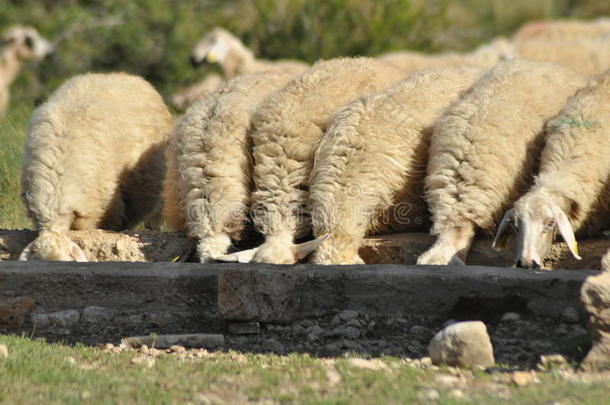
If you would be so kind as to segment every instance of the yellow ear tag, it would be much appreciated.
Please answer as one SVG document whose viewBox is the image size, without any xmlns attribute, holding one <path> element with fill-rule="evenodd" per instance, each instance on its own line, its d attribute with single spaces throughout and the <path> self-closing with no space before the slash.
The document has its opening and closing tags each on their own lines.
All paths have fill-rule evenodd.
<svg viewBox="0 0 610 405">
<path fill-rule="evenodd" d="M 215 63 L 217 61 L 217 57 L 215 53 L 213 52 L 211 52 L 206 55 L 206 59 L 211 63 Z"/>
<path fill-rule="evenodd" d="M 180 258 L 180 256 L 176 256 L 172 261 L 173 262 L 177 262 Z"/>
</svg>

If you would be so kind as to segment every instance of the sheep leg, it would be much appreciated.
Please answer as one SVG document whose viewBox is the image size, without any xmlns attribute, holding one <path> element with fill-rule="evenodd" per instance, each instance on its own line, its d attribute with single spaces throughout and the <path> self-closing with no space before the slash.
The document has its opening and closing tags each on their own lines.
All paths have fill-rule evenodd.
<svg viewBox="0 0 610 405">
<path fill-rule="evenodd" d="M 464 265 L 467 253 L 474 238 L 475 233 L 473 225 L 469 224 L 465 224 L 460 226 L 449 228 L 440 232 L 434 244 L 430 249 L 418 257 L 417 264 L 422 265 Z"/>
</svg>

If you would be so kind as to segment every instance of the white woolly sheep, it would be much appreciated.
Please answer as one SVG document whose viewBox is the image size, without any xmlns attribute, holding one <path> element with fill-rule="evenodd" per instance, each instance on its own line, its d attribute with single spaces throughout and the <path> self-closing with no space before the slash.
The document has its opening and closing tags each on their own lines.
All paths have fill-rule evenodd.
<svg viewBox="0 0 610 405">
<path fill-rule="evenodd" d="M 363 263 L 357 252 L 365 234 L 423 230 L 429 227 L 427 207 L 423 199 L 423 185 L 432 125 L 446 107 L 466 91 L 483 72 L 471 66 L 450 68 L 431 68 L 415 74 L 382 92 L 362 97 L 345 105 L 334 114 L 320 144 L 317 148 L 310 183 L 310 205 L 314 235 L 331 235 L 313 253 L 312 262 L 319 264 L 348 264 Z"/>
<path fill-rule="evenodd" d="M 507 213 L 499 226 L 494 246 L 501 249 L 511 235 L 508 229 L 513 228 L 516 235 L 516 266 L 528 268 L 540 268 L 552 244 L 557 229 L 575 257 L 579 258 L 574 229 L 578 237 L 590 237 L 598 235 L 610 226 L 610 102 L 610 69 L 604 74 L 600 75 L 569 99 L 559 114 L 547 124 L 545 146 L 540 159 L 540 170 L 530 191 L 521 197 Z"/>
<path fill-rule="evenodd" d="M 476 227 L 491 233 L 503 213 L 525 190 L 530 183 L 537 157 L 542 147 L 544 122 L 558 113 L 566 99 L 587 83 L 584 77 L 568 69 L 555 64 L 516 60 L 501 62 L 483 76 L 462 98 L 447 110 L 435 125 L 431 142 L 425 186 L 425 197 L 431 213 L 433 222 L 431 233 L 438 236 L 435 244 L 418 258 L 418 264 L 462 264 L 475 234 Z"/>
<path fill-rule="evenodd" d="M 584 20 L 565 20 L 543 21 L 535 21 L 527 23 L 518 30 L 513 37 L 513 41 L 550 40 L 568 40 L 576 38 L 594 38 L 610 34 L 610 19 L 606 18 L 601 18 L 588 21 Z"/>
<path fill-rule="evenodd" d="M 222 76 L 214 73 L 206 75 L 203 80 L 200 81 L 191 86 L 172 95 L 171 100 L 172 105 L 179 111 L 183 111 L 194 102 L 205 95 L 210 93 L 217 89 L 223 82 Z"/>
<path fill-rule="evenodd" d="M 191 61 L 193 65 L 198 65 L 205 62 L 218 63 L 222 69 L 225 79 L 230 79 L 240 74 L 255 73 L 270 70 L 280 71 L 293 75 L 301 73 L 309 68 L 307 64 L 303 62 L 295 60 L 268 60 L 256 59 L 252 52 L 236 37 L 225 29 L 217 27 L 208 33 L 193 49 L 191 55 Z"/>
<path fill-rule="evenodd" d="M 75 77 L 63 84 L 48 100 L 33 113 L 29 125 L 22 171 L 22 197 L 28 212 L 40 234 L 23 252 L 20 259 L 65 260 L 86 261 L 83 252 L 66 237 L 66 231 L 95 229 L 122 230 L 135 225 L 159 208 L 164 166 L 163 152 L 171 126 L 171 117 L 161 97 L 149 83 L 138 77 L 120 73 L 110 74 L 88 74 Z"/>
<path fill-rule="evenodd" d="M 553 62 L 568 67 L 577 72 L 591 76 L 602 73 L 610 67 L 610 34 L 609 36 L 594 38 L 577 38 L 569 40 L 550 40 L 528 41 L 518 42 L 514 44 L 514 54 L 521 58 L 541 62 Z"/>
<path fill-rule="evenodd" d="M 400 51 L 388 53 L 378 56 L 377 59 L 391 64 L 407 73 L 413 73 L 426 68 L 433 67 L 446 67 L 470 65 L 485 68 L 489 68 L 496 64 L 500 60 L 513 58 L 514 53 L 512 44 L 504 38 L 498 38 L 488 44 L 483 45 L 471 52 L 467 53 L 461 53 L 451 52 L 435 54 L 427 54 L 409 51 Z"/>
<path fill-rule="evenodd" d="M 331 114 L 345 103 L 359 96 L 384 89 L 405 77 L 405 73 L 389 65 L 369 58 L 343 58 L 318 63 L 305 73 L 290 81 L 285 87 L 269 96 L 258 108 L 253 118 L 254 167 L 253 218 L 255 226 L 266 236 L 266 242 L 259 248 L 252 251 L 255 262 L 292 263 L 302 258 L 314 248 L 317 243 L 295 246 L 292 239 L 308 235 L 312 228 L 307 222 L 308 179 L 313 163 L 315 145 L 326 129 Z"/>
<path fill-rule="evenodd" d="M 0 117 L 4 114 L 8 106 L 10 96 L 9 91 L 9 87 L 16 77 L 20 70 L 21 66 L 24 61 L 40 61 L 54 52 L 54 47 L 38 33 L 36 29 L 29 27 L 15 26 L 5 31 L 0 40 Z"/>
<path fill-rule="evenodd" d="M 252 186 L 252 168 L 250 128 L 252 115 L 257 105 L 271 92 L 281 87 L 289 80 L 290 76 L 278 71 L 246 75 L 242 75 L 227 82 L 214 92 L 200 99 L 191 106 L 176 126 L 167 152 L 168 172 L 165 183 L 164 198 L 164 212 L 167 223 L 175 230 L 185 230 L 189 236 L 198 239 L 197 248 L 201 262 L 206 262 L 224 255 L 231 244 L 231 240 L 240 240 L 246 230 L 247 209 L 250 205 L 250 194 Z"/>
</svg>

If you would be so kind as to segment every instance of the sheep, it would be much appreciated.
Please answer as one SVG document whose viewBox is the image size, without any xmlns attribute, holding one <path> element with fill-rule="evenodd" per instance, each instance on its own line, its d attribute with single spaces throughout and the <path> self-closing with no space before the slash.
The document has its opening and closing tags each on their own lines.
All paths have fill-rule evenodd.
<svg viewBox="0 0 610 405">
<path fill-rule="evenodd" d="M 458 53 L 452 52 L 436 54 L 426 54 L 409 51 L 404 51 L 392 52 L 380 55 L 377 59 L 384 61 L 408 73 L 413 73 L 429 67 L 444 67 L 470 65 L 486 68 L 490 68 L 500 60 L 512 58 L 514 53 L 512 44 L 507 40 L 503 38 L 498 38 L 488 44 L 483 45 L 469 53 Z"/>
<path fill-rule="evenodd" d="M 312 227 L 306 222 L 309 215 L 306 205 L 308 196 L 307 187 L 309 174 L 312 168 L 315 146 L 326 129 L 330 115 L 345 103 L 359 96 L 387 88 L 406 76 L 402 71 L 382 62 L 367 58 L 342 58 L 317 63 L 309 70 L 292 80 L 280 90 L 273 93 L 258 107 L 253 119 L 254 190 L 252 197 L 252 214 L 254 225 L 267 239 L 258 249 L 250 251 L 254 262 L 293 263 L 305 257 L 323 238 L 304 245 L 293 245 L 293 239 L 308 235 Z"/>
<path fill-rule="evenodd" d="M 600 74 L 610 67 L 610 35 L 596 38 L 577 38 L 569 40 L 551 40 L 523 41 L 514 44 L 514 54 L 519 57 L 525 59 L 542 62 L 553 62 L 568 67 L 577 72 L 590 76 Z"/>
<path fill-rule="evenodd" d="M 22 252 L 20 259 L 87 261 L 84 252 L 65 235 L 70 230 L 86 230 L 98 228 L 117 231 L 129 228 L 146 218 L 159 207 L 164 166 L 163 153 L 171 126 L 171 117 L 161 97 L 149 83 L 138 77 L 122 73 L 80 75 L 69 80 L 57 89 L 48 101 L 34 111 L 28 126 L 21 180 L 22 198 L 28 213 L 40 233 Z"/>
<path fill-rule="evenodd" d="M 523 195 L 505 215 L 499 226 L 493 246 L 499 248 L 505 247 L 513 228 L 516 235 L 516 266 L 526 268 L 540 268 L 551 247 L 556 231 L 560 233 L 574 256 L 580 259 L 574 231 L 578 237 L 590 237 L 598 235 L 610 226 L 610 103 L 610 70 L 595 78 L 585 87 L 568 100 L 557 117 L 547 123 L 546 132 L 546 142 L 541 156 L 539 172 L 530 191 Z"/>
<path fill-rule="evenodd" d="M 589 21 L 579 20 L 532 21 L 526 24 L 519 29 L 514 35 L 512 41 L 550 40 L 568 40 L 576 38 L 594 38 L 610 34 L 610 19 L 606 18 L 601 18 Z"/>
<path fill-rule="evenodd" d="M 544 122 L 558 113 L 566 99 L 587 82 L 585 77 L 559 65 L 515 59 L 501 62 L 484 75 L 462 98 L 448 109 L 435 125 L 432 136 L 425 185 L 425 195 L 432 217 L 431 234 L 438 236 L 432 247 L 418 258 L 417 264 L 463 264 L 477 227 L 490 232 L 508 206 L 513 203 L 529 184 L 537 157 L 541 149 Z"/>
<path fill-rule="evenodd" d="M 475 67 L 453 67 L 448 68 L 431 68 L 415 74 L 382 92 L 362 97 L 345 105 L 332 116 L 328 129 L 316 150 L 314 167 L 311 174 L 309 203 L 315 235 L 329 234 L 328 238 L 314 251 L 311 262 L 318 264 L 350 264 L 363 263 L 357 252 L 365 234 L 423 230 L 429 225 L 427 208 L 423 198 L 423 180 L 426 164 L 431 125 L 447 106 L 458 98 L 483 72 Z"/>
<path fill-rule="evenodd" d="M 4 32 L 0 41 L 0 118 L 5 112 L 8 107 L 10 95 L 9 88 L 19 72 L 23 61 L 39 61 L 44 59 L 53 53 L 54 49 L 53 45 L 41 36 L 36 29 L 30 27 L 18 26 L 14 26 Z"/>
<path fill-rule="evenodd" d="M 187 88 L 172 95 L 171 100 L 172 105 L 179 111 L 184 111 L 190 105 L 203 96 L 212 92 L 216 89 L 224 82 L 220 75 L 212 73 L 205 76 L 204 79 Z"/>
<path fill-rule="evenodd" d="M 257 105 L 271 92 L 281 87 L 289 80 L 290 76 L 280 72 L 267 72 L 239 76 L 227 82 L 214 92 L 195 102 L 177 124 L 167 151 L 168 171 L 164 187 L 164 217 L 172 229 L 186 231 L 189 236 L 198 240 L 197 249 L 201 262 L 209 262 L 225 254 L 233 241 L 240 240 L 247 230 L 246 222 L 252 184 L 252 169 L 250 128 L 252 115 Z"/>
<path fill-rule="evenodd" d="M 207 62 L 220 64 L 225 79 L 230 79 L 240 74 L 260 72 L 270 70 L 275 70 L 294 75 L 301 73 L 310 68 L 306 63 L 295 60 L 276 60 L 272 61 L 259 59 L 256 59 L 252 52 L 236 37 L 226 30 L 222 28 L 216 27 L 206 35 L 193 49 L 191 53 L 191 64 L 198 65 Z"/>
</svg>

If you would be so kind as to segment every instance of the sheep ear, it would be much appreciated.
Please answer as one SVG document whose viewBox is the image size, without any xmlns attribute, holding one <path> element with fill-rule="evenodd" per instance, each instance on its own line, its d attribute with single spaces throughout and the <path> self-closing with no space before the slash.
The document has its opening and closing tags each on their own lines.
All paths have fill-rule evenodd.
<svg viewBox="0 0 610 405">
<path fill-rule="evenodd" d="M 31 259 L 31 253 L 34 242 L 35 241 L 32 241 L 26 246 L 20 255 L 18 260 L 21 261 L 27 261 Z"/>
<path fill-rule="evenodd" d="M 214 260 L 225 262 L 250 263 L 259 248 L 258 247 L 252 249 L 240 251 L 231 254 L 220 256 Z"/>
<path fill-rule="evenodd" d="M 568 246 L 572 254 L 576 259 L 581 260 L 581 257 L 579 256 L 578 245 L 574 234 L 573 229 L 567 217 L 563 211 L 558 207 L 554 206 L 553 209 L 554 218 L 558 227 L 560 233 L 562 237 Z"/>
<path fill-rule="evenodd" d="M 514 219 L 515 214 L 514 208 L 506 212 L 498 228 L 496 235 L 492 244 L 492 248 L 496 250 L 503 250 L 507 248 L 508 244 L 512 238 L 513 233 L 509 231 L 511 221 Z"/>
<path fill-rule="evenodd" d="M 322 242 L 328 238 L 329 234 L 325 233 L 313 240 L 299 244 L 295 245 L 293 248 L 294 254 L 297 261 L 302 260 L 316 249 Z"/>
<path fill-rule="evenodd" d="M 80 247 L 75 243 L 71 241 L 70 242 L 70 250 L 69 252 L 71 257 L 77 262 L 88 262 L 88 260 L 86 256 Z"/>
</svg>

